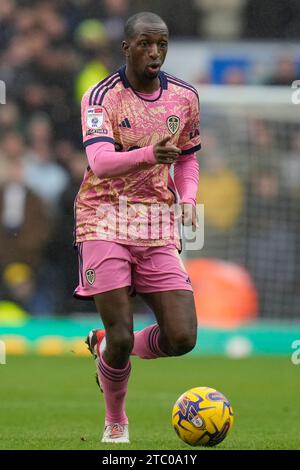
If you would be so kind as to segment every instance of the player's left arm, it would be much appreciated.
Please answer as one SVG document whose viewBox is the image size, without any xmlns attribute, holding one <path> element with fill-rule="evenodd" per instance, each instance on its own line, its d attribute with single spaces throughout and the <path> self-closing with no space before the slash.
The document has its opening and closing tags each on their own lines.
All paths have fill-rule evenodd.
<svg viewBox="0 0 300 470">
<path fill-rule="evenodd" d="M 193 225 L 195 228 L 197 224 L 196 209 L 196 198 L 199 182 L 199 166 L 196 153 L 201 148 L 200 127 L 200 119 L 199 98 L 197 94 L 191 91 L 190 108 L 190 113 L 189 118 L 181 134 L 177 145 L 182 151 L 181 155 L 178 160 L 174 163 L 174 180 L 180 199 L 180 203 L 182 207 L 182 221 L 184 225 Z"/>
<path fill-rule="evenodd" d="M 182 208 L 182 223 L 185 225 L 193 225 L 195 228 L 197 224 L 196 209 L 196 197 L 198 189 L 199 179 L 199 167 L 196 154 L 194 153 L 182 157 L 174 163 L 174 181 L 180 198 L 179 202 Z"/>
</svg>

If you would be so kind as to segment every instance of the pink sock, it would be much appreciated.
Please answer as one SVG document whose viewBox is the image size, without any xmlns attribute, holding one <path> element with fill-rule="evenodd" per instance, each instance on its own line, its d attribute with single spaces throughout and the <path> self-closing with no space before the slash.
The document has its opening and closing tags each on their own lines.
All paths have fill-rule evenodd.
<svg viewBox="0 0 300 470">
<path fill-rule="evenodd" d="M 98 371 L 104 395 L 106 407 L 105 425 L 118 423 L 119 424 L 128 424 L 128 419 L 125 410 L 125 399 L 127 391 L 128 382 L 131 370 L 131 366 L 130 361 L 124 369 L 115 369 L 107 365 L 102 355 L 100 355 L 99 365 L 99 369 Z"/>
<path fill-rule="evenodd" d="M 165 357 L 168 355 L 161 351 L 158 341 L 160 334 L 159 325 L 155 324 L 134 333 L 134 345 L 133 349 L 132 354 L 144 359 L 153 359 L 161 357 Z"/>
</svg>

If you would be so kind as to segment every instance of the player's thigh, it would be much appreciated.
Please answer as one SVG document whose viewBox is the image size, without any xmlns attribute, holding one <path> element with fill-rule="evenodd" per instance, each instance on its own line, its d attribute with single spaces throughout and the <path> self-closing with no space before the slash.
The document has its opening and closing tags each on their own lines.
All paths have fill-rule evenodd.
<svg viewBox="0 0 300 470">
<path fill-rule="evenodd" d="M 192 291 L 191 281 L 179 254 L 174 244 L 169 244 L 165 246 L 151 247 L 139 247 L 131 248 L 135 262 L 133 266 L 133 280 L 135 287 L 137 293 L 142 294 L 183 290 Z"/>
<path fill-rule="evenodd" d="M 163 334 L 169 339 L 182 338 L 187 337 L 196 336 L 197 326 L 197 319 L 193 292 L 188 290 L 175 290 L 173 291 L 167 291 L 141 294 L 146 303 L 147 303 L 154 313 Z"/>
<path fill-rule="evenodd" d="M 132 285 L 132 279 L 131 256 L 127 247 L 112 241 L 96 240 L 82 242 L 78 245 L 79 265 L 79 284 L 75 291 L 76 296 L 82 298 L 92 298 L 96 295 Z"/>
</svg>

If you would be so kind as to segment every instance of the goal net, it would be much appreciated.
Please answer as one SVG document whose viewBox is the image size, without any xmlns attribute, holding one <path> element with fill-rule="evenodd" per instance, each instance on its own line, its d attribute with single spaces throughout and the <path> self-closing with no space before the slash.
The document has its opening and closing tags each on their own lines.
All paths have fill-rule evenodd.
<svg viewBox="0 0 300 470">
<path fill-rule="evenodd" d="M 202 150 L 199 152 L 200 172 L 198 203 L 204 203 L 205 211 L 205 241 L 202 251 L 189 251 L 185 253 L 187 259 L 197 257 L 209 257 L 232 261 L 246 267 L 251 274 L 258 291 L 260 317 L 265 319 L 300 320 L 300 106 L 292 103 L 292 89 L 278 87 L 223 87 L 199 86 L 201 109 Z"/>
</svg>

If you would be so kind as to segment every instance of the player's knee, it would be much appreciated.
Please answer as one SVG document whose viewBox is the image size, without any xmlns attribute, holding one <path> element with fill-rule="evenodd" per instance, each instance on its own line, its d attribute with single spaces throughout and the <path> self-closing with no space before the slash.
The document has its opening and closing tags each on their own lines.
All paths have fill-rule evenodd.
<svg viewBox="0 0 300 470">
<path fill-rule="evenodd" d="M 134 341 L 134 337 L 133 332 L 125 329 L 122 331 L 123 330 L 116 331 L 116 332 L 109 335 L 109 340 L 107 343 L 116 356 L 123 357 L 130 354 L 133 348 Z"/>
<path fill-rule="evenodd" d="M 171 349 L 174 356 L 180 356 L 186 354 L 194 349 L 196 342 L 196 336 L 197 335 L 192 332 L 187 333 L 183 332 L 180 332 L 174 336 L 171 341 L 169 339 Z"/>
</svg>

